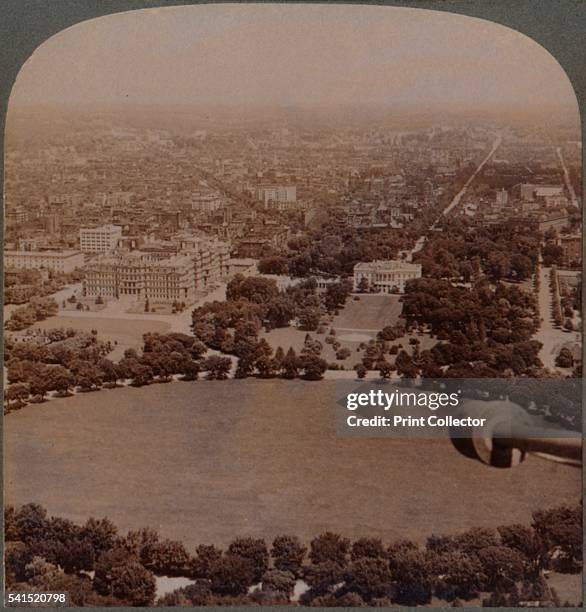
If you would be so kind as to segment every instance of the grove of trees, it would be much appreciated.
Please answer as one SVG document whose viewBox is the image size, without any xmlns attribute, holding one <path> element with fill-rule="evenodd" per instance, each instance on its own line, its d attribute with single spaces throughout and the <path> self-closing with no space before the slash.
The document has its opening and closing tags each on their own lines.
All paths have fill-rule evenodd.
<svg viewBox="0 0 586 612">
<path fill-rule="evenodd" d="M 274 351 L 267 341 L 259 336 L 262 329 L 268 330 L 288 326 L 295 320 L 300 330 L 311 331 L 319 330 L 324 314 L 334 312 L 344 305 L 351 291 L 350 283 L 343 281 L 330 283 L 321 296 L 316 290 L 315 279 L 308 279 L 281 291 L 273 280 L 260 277 L 245 277 L 238 274 L 227 286 L 226 301 L 208 303 L 194 310 L 192 327 L 195 337 L 209 348 L 238 357 L 238 363 L 235 376 L 241 378 L 255 375 L 264 378 L 279 376 L 286 378 L 295 378 L 301 374 L 307 380 L 319 380 L 328 365 L 320 358 L 321 346 L 316 350 L 307 341 L 299 357 L 291 347 L 286 353 L 280 346 Z"/>
</svg>

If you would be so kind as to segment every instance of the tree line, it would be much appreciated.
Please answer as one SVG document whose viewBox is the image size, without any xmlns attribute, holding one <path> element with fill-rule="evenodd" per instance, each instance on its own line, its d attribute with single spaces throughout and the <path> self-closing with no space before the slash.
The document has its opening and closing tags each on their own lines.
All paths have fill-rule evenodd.
<svg viewBox="0 0 586 612">
<path fill-rule="evenodd" d="M 363 537 L 353 541 L 329 530 L 304 545 L 297 536 L 286 534 L 275 537 L 270 548 L 263 538 L 237 537 L 223 550 L 211 544 L 200 544 L 192 555 L 181 542 L 161 538 L 155 529 L 146 528 L 130 531 L 124 537 L 110 520 L 90 518 L 83 526 L 59 517 L 49 517 L 42 506 L 32 503 L 17 508 L 4 507 L 6 583 L 11 592 L 67 591 L 74 606 L 150 606 L 155 604 L 156 576 L 184 576 L 194 583 L 162 596 L 156 602 L 162 606 L 244 605 L 298 604 L 313 606 L 350 606 L 429 605 L 434 597 L 458 607 L 464 601 L 481 600 L 484 606 L 518 605 L 521 600 L 537 602 L 542 606 L 560 607 L 561 602 L 544 577 L 546 570 L 578 574 L 582 568 L 582 508 L 565 506 L 534 512 L 531 525 L 507 525 L 496 528 L 475 528 L 450 536 L 431 535 L 423 546 L 404 538 L 387 545 L 377 538 Z M 303 581 L 305 589 L 298 602 L 291 600 L 297 581 Z"/>
<path fill-rule="evenodd" d="M 204 358 L 206 347 L 194 337 L 180 333 L 147 333 L 143 335 L 143 348 L 140 355 L 133 349 L 127 349 L 118 364 L 106 357 L 114 347 L 111 343 L 99 341 L 95 329 L 91 334 L 71 329 L 54 329 L 43 332 L 37 340 L 17 341 L 10 337 L 5 338 L 5 360 L 9 385 L 5 394 L 5 412 L 23 407 L 28 402 L 43 402 L 51 391 L 58 397 L 66 397 L 75 392 L 89 392 L 104 388 L 113 388 L 126 381 L 133 386 L 143 386 L 156 382 L 161 383 L 170 382 L 177 374 L 184 380 L 192 381 L 198 379 L 200 372 L 205 372 L 208 379 L 226 379 L 232 366 L 230 358 L 214 355 Z"/>
</svg>

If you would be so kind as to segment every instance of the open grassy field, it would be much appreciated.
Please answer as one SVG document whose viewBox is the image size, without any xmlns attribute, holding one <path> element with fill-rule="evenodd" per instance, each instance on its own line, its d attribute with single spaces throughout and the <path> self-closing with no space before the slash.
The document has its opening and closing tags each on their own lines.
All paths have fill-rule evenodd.
<svg viewBox="0 0 586 612">
<path fill-rule="evenodd" d="M 359 295 L 360 300 L 354 300 L 352 295 L 347 301 L 345 307 L 341 310 L 339 315 L 334 318 L 333 327 L 341 334 L 350 330 L 362 331 L 374 337 L 379 330 L 388 325 L 396 323 L 400 315 L 402 307 L 399 295 L 369 294 Z"/>
<path fill-rule="evenodd" d="M 352 538 L 375 535 L 387 541 L 407 537 L 423 542 L 428 535 L 456 532 L 474 526 L 496 526 L 506 523 L 530 523 L 532 510 L 579 501 L 581 493 L 581 471 L 531 457 L 515 470 L 493 469 L 460 456 L 447 440 L 340 438 L 335 436 L 333 413 L 334 382 L 231 380 L 222 382 L 199 382 L 106 390 L 30 406 L 5 418 L 5 503 L 19 504 L 34 501 L 45 505 L 51 513 L 82 522 L 90 516 L 108 516 L 124 531 L 149 524 L 167 537 L 183 540 L 190 549 L 203 542 L 225 545 L 237 535 L 250 535 L 270 539 L 280 533 L 294 533 L 306 541 L 325 530 L 335 530 Z"/>
<path fill-rule="evenodd" d="M 170 324 L 155 320 L 139 320 L 98 317 L 62 316 L 60 315 L 35 324 L 32 328 L 45 329 L 64 327 L 71 327 L 77 330 L 90 332 L 93 328 L 97 330 L 99 339 L 105 341 L 118 342 L 108 357 L 116 362 L 122 357 L 125 350 L 129 348 L 142 349 L 143 344 L 142 337 L 145 332 L 164 332 L 170 330 Z"/>
</svg>

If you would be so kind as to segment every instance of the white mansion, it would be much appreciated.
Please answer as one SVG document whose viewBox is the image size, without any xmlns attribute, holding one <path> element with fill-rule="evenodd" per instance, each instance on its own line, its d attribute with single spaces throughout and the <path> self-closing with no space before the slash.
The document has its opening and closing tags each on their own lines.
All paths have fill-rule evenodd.
<svg viewBox="0 0 586 612">
<path fill-rule="evenodd" d="M 362 290 L 378 293 L 395 293 L 404 291 L 406 281 L 422 277 L 422 265 L 398 260 L 376 260 L 371 262 L 364 262 L 356 264 L 353 271 L 353 282 L 355 291 Z"/>
</svg>

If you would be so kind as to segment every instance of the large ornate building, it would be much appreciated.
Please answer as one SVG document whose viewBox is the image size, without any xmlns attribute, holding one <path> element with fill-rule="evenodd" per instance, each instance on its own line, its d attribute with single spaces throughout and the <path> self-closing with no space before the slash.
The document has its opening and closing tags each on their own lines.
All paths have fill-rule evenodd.
<svg viewBox="0 0 586 612">
<path fill-rule="evenodd" d="M 374 260 L 376 261 L 359 263 L 354 266 L 354 291 L 367 291 L 377 293 L 402 293 L 405 288 L 405 284 L 408 280 L 413 279 L 420 278 L 422 274 L 422 269 L 421 264 L 416 264 L 398 260 Z"/>
<path fill-rule="evenodd" d="M 135 296 L 135 301 L 139 302 L 148 300 L 152 303 L 170 303 L 177 302 L 193 303 L 196 297 L 208 291 L 228 275 L 229 267 L 229 247 L 226 243 L 209 241 L 198 238 L 183 237 L 178 243 L 146 243 L 141 250 L 121 252 L 96 258 L 87 266 L 84 283 L 84 295 L 114 299 L 124 296 Z"/>
</svg>

